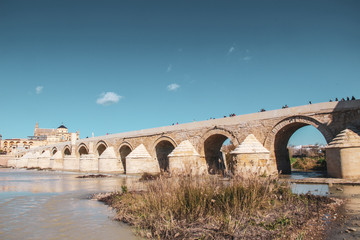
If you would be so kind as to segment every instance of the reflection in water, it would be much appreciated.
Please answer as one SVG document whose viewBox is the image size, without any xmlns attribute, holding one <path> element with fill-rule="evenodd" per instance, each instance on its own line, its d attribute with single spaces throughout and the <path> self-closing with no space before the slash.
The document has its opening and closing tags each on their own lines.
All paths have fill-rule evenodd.
<svg viewBox="0 0 360 240">
<path fill-rule="evenodd" d="M 329 193 L 329 186 L 326 184 L 291 184 L 291 189 L 293 193 L 298 194 L 307 194 L 307 193 L 320 196 L 327 196 Z"/>
<path fill-rule="evenodd" d="M 326 239 L 332 240 L 355 239 L 360 239 L 360 186 L 336 185 L 330 187 L 326 184 L 304 184 L 301 183 L 297 184 L 291 184 L 291 188 L 294 193 L 299 194 L 303 194 L 310 193 L 315 195 L 335 197 L 345 199 L 345 203 L 342 207 L 343 214 L 347 217 L 344 219 L 338 219 L 337 224 L 334 224 L 333 229 L 329 230 L 327 234 Z M 292 172 L 291 175 L 280 176 L 283 178 L 302 179 L 306 178 L 325 177 L 326 173 L 320 172 Z"/>
<path fill-rule="evenodd" d="M 107 192 L 116 190 L 120 190 L 121 185 L 125 185 L 131 186 L 135 178 L 121 177 L 86 179 L 77 179 L 75 173 L 44 172 L 4 169 L 0 169 L 0 239 L 117 239 L 135 239 L 129 228 L 118 222 L 112 221 L 111 218 L 114 214 L 111 209 L 96 201 L 91 201 L 87 199 L 90 194 L 100 192 Z"/>
<path fill-rule="evenodd" d="M 111 219 L 114 214 L 111 209 L 101 203 L 87 199 L 89 194 L 101 192 L 120 190 L 122 185 L 126 185 L 129 190 L 137 189 L 137 190 L 145 188 L 136 178 L 123 176 L 108 178 L 86 178 L 78 179 L 76 173 L 53 172 L 42 172 L 22 170 L 0 169 L 0 239 L 104 239 L 135 239 L 128 227 Z M 342 225 L 330 233 L 328 239 L 360 239 L 360 186 L 341 186 L 337 185 L 329 188 L 327 184 L 291 184 L 292 192 L 301 194 L 309 192 L 316 195 L 328 195 L 343 198 L 347 200 L 344 206 L 344 211 L 348 218 Z M 299 179 L 309 177 L 316 177 L 318 173 L 314 172 L 300 173 L 291 174 L 290 177 Z M 349 227 L 357 231 L 346 232 Z"/>
<path fill-rule="evenodd" d="M 327 173 L 322 171 L 292 171 L 291 174 L 282 174 L 281 177 L 282 178 L 301 179 L 308 178 L 321 178 L 326 177 Z"/>
</svg>

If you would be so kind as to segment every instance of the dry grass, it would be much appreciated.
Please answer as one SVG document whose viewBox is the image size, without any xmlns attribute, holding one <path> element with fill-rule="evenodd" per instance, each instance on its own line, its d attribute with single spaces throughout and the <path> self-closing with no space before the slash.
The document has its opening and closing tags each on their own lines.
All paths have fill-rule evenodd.
<svg viewBox="0 0 360 240">
<path fill-rule="evenodd" d="M 326 162 L 324 157 L 296 157 L 292 158 L 291 159 L 291 164 L 292 168 L 304 170 L 313 170 L 326 171 Z"/>
<path fill-rule="evenodd" d="M 291 193 L 289 186 L 282 184 L 274 177 L 261 178 L 257 177 L 245 179 L 238 178 L 227 182 L 214 178 L 197 179 L 188 177 L 179 179 L 165 179 L 161 178 L 149 183 L 147 191 L 115 193 L 100 199 L 118 210 L 117 219 L 136 227 L 140 235 L 147 238 L 166 239 L 288 239 L 291 233 L 296 233 L 304 228 L 306 222 L 310 219 L 316 217 L 320 218 L 321 211 L 332 201 L 328 198 L 305 195 L 299 196 Z"/>
</svg>

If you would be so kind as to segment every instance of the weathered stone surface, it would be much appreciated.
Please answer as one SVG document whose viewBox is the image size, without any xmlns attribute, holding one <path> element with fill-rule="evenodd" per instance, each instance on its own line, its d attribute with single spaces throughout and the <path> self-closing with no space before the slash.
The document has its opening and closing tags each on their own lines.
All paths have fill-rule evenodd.
<svg viewBox="0 0 360 240">
<path fill-rule="evenodd" d="M 98 158 L 93 154 L 84 154 L 80 156 L 79 166 L 79 170 L 82 172 L 98 172 Z"/>
<path fill-rule="evenodd" d="M 355 147 L 359 147 L 360 145 L 360 131 L 359 131 L 355 128 L 347 128 L 339 133 L 328 145 L 327 148 L 342 148 Z"/>
<path fill-rule="evenodd" d="M 8 164 L 8 160 L 14 157 L 11 155 L 0 155 L 0 166 L 5 166 L 3 167 L 9 166 Z"/>
<path fill-rule="evenodd" d="M 268 154 L 270 153 L 256 138 L 253 134 L 249 134 L 245 139 L 238 147 L 231 152 L 231 154 L 258 154 L 263 153 Z"/>
<path fill-rule="evenodd" d="M 232 164 L 232 171 L 235 175 L 246 176 L 250 174 L 274 174 L 273 167 L 270 160 L 270 153 L 256 138 L 253 134 L 249 134 L 245 139 L 236 149 L 231 152 L 233 166 Z"/>
<path fill-rule="evenodd" d="M 189 140 L 185 140 L 180 143 L 168 156 L 169 160 L 169 170 L 171 173 L 176 175 L 181 174 L 185 174 L 198 175 L 207 174 L 207 167 L 205 159 L 201 158 L 200 155 L 193 146 Z"/>
<path fill-rule="evenodd" d="M 357 129 L 353 128 L 349 128 L 340 132 L 334 139 L 327 147 L 326 150 L 327 172 L 330 177 L 342 178 L 351 179 L 356 179 L 360 178 L 360 133 Z"/>
<path fill-rule="evenodd" d="M 293 133 L 302 127 L 309 125 L 313 126 L 320 131 L 328 143 L 332 142 L 339 133 L 350 126 L 360 129 L 360 100 L 333 102 L 321 103 L 244 115 L 176 125 L 108 135 L 68 142 L 31 149 L 30 151 L 40 153 L 44 150 L 59 151 L 64 155 L 80 156 L 80 147 L 88 153 L 93 153 L 100 155 L 104 149 L 98 150 L 98 146 L 113 147 L 117 157 L 124 159 L 130 150 L 135 149 L 142 144 L 149 156 L 133 158 L 139 160 L 125 161 L 131 165 L 125 167 L 131 172 L 158 171 L 159 166 L 157 153 L 169 152 L 171 145 L 175 148 L 183 141 L 189 140 L 196 151 L 200 155 L 199 159 L 185 160 L 194 163 L 201 163 L 205 159 L 209 170 L 214 167 L 221 172 L 225 165 L 219 152 L 223 143 L 228 138 L 237 147 L 248 135 L 253 134 L 258 141 L 270 152 L 269 162 L 275 166 L 277 171 L 290 174 L 291 168 L 287 146 L 289 140 Z M 340 163 L 350 150 L 343 148 L 339 157 Z M 127 150 L 120 151 L 120 148 L 126 146 Z M 173 170 L 177 164 L 172 160 Z M 166 161 L 163 162 L 163 168 L 166 169 Z M 167 160 L 164 154 L 160 158 Z M 357 154 L 354 149 L 350 152 Z M 340 172 L 336 176 L 343 176 Z M 341 169 L 334 166 L 333 169 Z M 352 173 L 354 177 L 359 175 Z M 77 168 L 73 165 L 72 170 Z"/>
<path fill-rule="evenodd" d="M 14 167 L 15 169 L 17 160 L 14 156 L 13 158 L 8 159 L 7 166 L 10 167 Z"/>
<path fill-rule="evenodd" d="M 16 162 L 16 167 L 19 168 L 26 168 L 28 164 L 29 155 L 30 157 L 31 155 L 30 151 L 29 153 L 27 153 L 18 159 L 17 164 Z"/>
<path fill-rule="evenodd" d="M 109 147 L 100 155 L 99 160 L 99 172 L 124 173 L 124 170 L 123 165 L 121 161 L 116 155 L 113 147 Z"/>
<path fill-rule="evenodd" d="M 30 168 L 34 168 L 38 167 L 38 157 L 40 154 L 39 152 L 35 152 L 29 156 L 28 161 L 28 166 L 26 167 Z"/>
<path fill-rule="evenodd" d="M 80 167 L 79 159 L 77 158 L 73 155 L 65 155 L 64 158 L 63 165 L 63 169 L 66 171 L 79 171 Z"/>
<path fill-rule="evenodd" d="M 49 150 L 45 150 L 47 151 L 43 151 L 45 152 L 41 154 L 38 158 L 38 167 L 44 169 L 50 168 L 50 152 Z"/>
<path fill-rule="evenodd" d="M 126 158 L 126 173 L 129 174 L 140 174 L 145 172 L 150 173 L 159 173 L 160 171 L 159 165 L 157 161 L 150 155 L 143 144 L 141 144 L 130 153 Z"/>
<path fill-rule="evenodd" d="M 61 152 L 59 151 L 57 151 L 50 159 L 50 168 L 54 170 L 63 170 L 64 166 L 64 160 Z"/>
</svg>

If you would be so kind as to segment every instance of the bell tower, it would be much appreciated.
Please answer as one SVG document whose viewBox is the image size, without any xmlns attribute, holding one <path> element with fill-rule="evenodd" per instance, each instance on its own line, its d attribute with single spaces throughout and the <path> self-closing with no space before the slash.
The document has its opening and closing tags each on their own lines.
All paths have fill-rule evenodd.
<svg viewBox="0 0 360 240">
<path fill-rule="evenodd" d="M 37 121 L 35 127 L 34 132 L 34 136 L 35 136 L 39 135 L 37 134 L 39 127 L 39 125 Z"/>
</svg>

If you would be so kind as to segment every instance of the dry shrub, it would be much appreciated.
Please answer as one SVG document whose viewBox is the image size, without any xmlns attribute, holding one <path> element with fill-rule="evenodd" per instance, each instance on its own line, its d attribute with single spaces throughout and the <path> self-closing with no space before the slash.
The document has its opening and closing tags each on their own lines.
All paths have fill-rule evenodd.
<svg viewBox="0 0 360 240">
<path fill-rule="evenodd" d="M 291 163 L 292 168 L 296 169 L 305 170 L 318 170 L 322 171 L 326 170 L 326 162 L 324 157 L 298 157 L 290 159 L 292 164 Z"/>
<path fill-rule="evenodd" d="M 140 178 L 139 181 L 146 181 L 155 180 L 159 178 L 161 174 L 159 173 L 155 174 L 147 173 L 149 172 L 144 172 Z"/>
<path fill-rule="evenodd" d="M 308 219 L 319 213 L 319 208 L 327 203 L 323 198 L 304 195 L 300 196 L 292 194 L 288 185 L 282 184 L 274 177 L 261 178 L 253 177 L 247 179 L 237 178 L 227 182 L 211 177 L 199 179 L 190 177 L 174 179 L 164 179 L 160 178 L 148 184 L 148 190 L 144 192 L 136 192 L 116 193 L 101 200 L 117 209 L 117 216 L 118 220 L 134 225 L 139 230 L 139 234 L 145 237 L 163 239 L 229 239 L 233 238 L 244 239 L 269 239 L 286 237 L 286 231 L 295 231 L 303 226 Z"/>
</svg>

